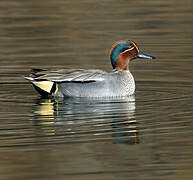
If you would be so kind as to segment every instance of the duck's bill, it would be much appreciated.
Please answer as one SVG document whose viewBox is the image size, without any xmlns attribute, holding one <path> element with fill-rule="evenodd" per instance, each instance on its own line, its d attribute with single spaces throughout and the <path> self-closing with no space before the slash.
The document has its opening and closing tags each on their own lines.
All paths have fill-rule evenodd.
<svg viewBox="0 0 193 180">
<path fill-rule="evenodd" d="M 155 59 L 156 57 L 149 55 L 146 54 L 141 51 L 139 51 L 138 58 L 147 59 Z"/>
</svg>

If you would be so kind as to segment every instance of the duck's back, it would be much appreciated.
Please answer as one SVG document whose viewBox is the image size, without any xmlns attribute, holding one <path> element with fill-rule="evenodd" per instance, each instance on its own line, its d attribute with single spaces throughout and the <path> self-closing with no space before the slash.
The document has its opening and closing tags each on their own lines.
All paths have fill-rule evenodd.
<svg viewBox="0 0 193 180">
<path fill-rule="evenodd" d="M 117 71 L 115 70 L 109 73 L 101 70 L 95 70 L 73 69 L 65 69 L 54 71 L 50 71 L 39 69 L 34 69 L 31 74 L 30 77 L 26 77 L 33 85 L 38 92 L 42 95 L 50 95 L 64 97 L 117 97 L 130 95 L 134 94 L 135 88 L 135 84 L 134 79 L 130 71 Z"/>
<path fill-rule="evenodd" d="M 81 97 L 112 97 L 125 96 L 134 94 L 135 88 L 135 84 L 134 79 L 132 75 L 129 71 L 114 71 L 116 72 L 104 73 L 99 73 L 95 76 L 95 80 L 90 79 L 90 81 L 85 81 L 81 82 L 75 81 L 67 81 L 59 82 L 57 83 L 58 87 L 58 91 L 56 95 L 60 96 Z"/>
</svg>

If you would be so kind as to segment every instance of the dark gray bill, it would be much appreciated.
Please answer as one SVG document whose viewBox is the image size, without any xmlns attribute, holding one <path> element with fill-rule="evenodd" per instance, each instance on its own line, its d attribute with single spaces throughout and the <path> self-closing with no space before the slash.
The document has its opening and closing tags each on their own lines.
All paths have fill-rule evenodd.
<svg viewBox="0 0 193 180">
<path fill-rule="evenodd" d="M 155 59 L 156 57 L 149 55 L 146 54 L 141 51 L 139 51 L 138 58 L 147 59 Z"/>
</svg>

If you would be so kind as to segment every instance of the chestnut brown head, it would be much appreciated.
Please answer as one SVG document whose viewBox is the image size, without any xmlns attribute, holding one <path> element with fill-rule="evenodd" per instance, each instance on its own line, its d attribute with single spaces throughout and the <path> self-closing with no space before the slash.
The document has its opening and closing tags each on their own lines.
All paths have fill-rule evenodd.
<svg viewBox="0 0 193 180">
<path fill-rule="evenodd" d="M 128 70 L 128 66 L 129 62 L 130 61 L 136 58 L 149 59 L 155 59 L 155 57 L 150 55 L 145 54 L 141 51 L 139 49 L 134 41 L 130 40 L 125 40 L 127 41 L 122 40 L 120 41 L 118 41 L 115 43 L 113 45 L 110 52 L 110 56 L 111 62 L 113 69 L 126 70 Z"/>
</svg>

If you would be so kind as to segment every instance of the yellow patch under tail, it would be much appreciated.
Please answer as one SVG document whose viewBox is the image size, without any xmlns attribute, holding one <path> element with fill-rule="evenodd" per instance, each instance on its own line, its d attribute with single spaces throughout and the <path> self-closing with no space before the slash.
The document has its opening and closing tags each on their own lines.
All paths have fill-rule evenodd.
<svg viewBox="0 0 193 180">
<path fill-rule="evenodd" d="M 33 81 L 32 83 L 36 86 L 44 91 L 47 91 L 45 92 L 50 93 L 53 86 L 54 82 L 48 81 Z"/>
</svg>

